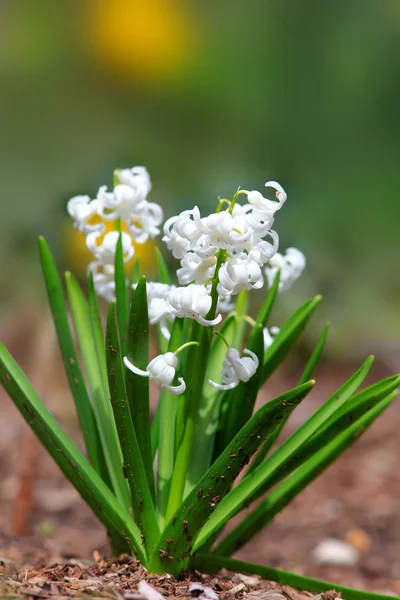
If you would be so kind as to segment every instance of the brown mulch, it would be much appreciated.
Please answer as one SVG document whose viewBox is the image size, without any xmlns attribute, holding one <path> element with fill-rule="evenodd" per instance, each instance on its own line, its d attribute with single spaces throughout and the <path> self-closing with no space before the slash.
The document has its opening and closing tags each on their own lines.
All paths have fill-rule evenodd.
<svg viewBox="0 0 400 600">
<path fill-rule="evenodd" d="M 75 559 L 60 563 L 54 562 L 43 568 L 27 567 L 19 571 L 11 561 L 3 561 L 3 583 L 0 576 L 0 590 L 1 598 L 10 599 L 14 598 L 66 600 L 72 598 L 86 599 L 105 598 L 116 600 L 152 600 L 148 597 L 142 596 L 138 590 L 139 583 L 144 580 L 167 599 L 192 599 L 209 600 L 217 598 L 221 600 L 334 600 L 340 597 L 334 591 L 316 595 L 306 592 L 300 592 L 291 588 L 262 580 L 258 577 L 230 573 L 224 570 L 217 576 L 204 575 L 196 571 L 179 580 L 169 575 L 150 575 L 134 558 L 121 556 L 119 560 L 104 560 L 97 556 L 97 560 Z"/>
<path fill-rule="evenodd" d="M 279 514 L 271 524 L 237 554 L 237 558 L 271 566 L 361 589 L 400 596 L 400 435 L 400 410 L 395 402 L 353 448 Z M 99 579 L 107 584 L 101 593 L 108 593 L 109 587 L 115 585 L 114 597 L 123 598 L 124 588 L 135 594 L 138 577 L 134 561 L 114 563 L 93 560 L 93 552 L 109 556 L 108 543 L 102 527 L 36 440 L 30 438 L 27 427 L 9 399 L 0 387 L 0 559 L 13 577 L 7 584 L 9 598 L 23 591 L 30 598 L 42 598 L 83 593 L 88 580 Z M 12 325 L 13 336 L 1 335 L 11 352 L 20 362 L 37 388 L 45 387 L 40 391 L 47 404 L 69 434 L 81 444 L 72 403 L 57 353 L 43 363 L 45 372 L 37 373 L 37 361 L 32 361 L 32 350 L 27 333 L 33 330 L 34 325 L 21 319 L 19 335 L 17 325 Z M 288 432 L 293 431 L 336 389 L 346 380 L 359 364 L 322 365 L 316 374 L 317 388 L 295 412 L 288 426 Z M 313 562 L 312 553 L 317 544 L 328 537 L 348 541 L 360 551 L 360 558 L 356 565 L 344 567 L 323 566 Z M 295 384 L 299 374 L 297 366 L 289 364 L 274 375 L 266 388 L 264 399 L 270 399 Z M 188 582 L 177 582 L 170 578 L 146 578 L 169 597 L 185 597 Z M 203 578 L 205 582 L 215 588 L 220 598 L 233 597 L 230 591 L 238 583 L 225 573 L 220 579 Z M 315 596 L 284 591 L 272 583 L 270 589 L 280 591 L 280 597 L 264 596 L 265 600 L 302 600 Z M 394 372 L 394 367 L 389 369 L 382 364 L 374 367 L 369 383 Z M 246 587 L 233 596 L 239 599 L 246 593 L 249 600 L 253 592 Z M 99 590 L 93 589 L 90 597 L 101 597 Z M 261 583 L 257 591 L 265 591 L 269 584 Z M 34 586 L 34 593 L 29 594 L 29 585 Z M 34 577 L 39 577 L 38 583 L 31 583 Z"/>
</svg>

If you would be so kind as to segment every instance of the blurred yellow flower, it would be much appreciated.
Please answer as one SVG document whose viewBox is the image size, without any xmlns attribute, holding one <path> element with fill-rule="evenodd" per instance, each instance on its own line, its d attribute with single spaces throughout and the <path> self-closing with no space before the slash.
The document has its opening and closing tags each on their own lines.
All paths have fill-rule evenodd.
<svg viewBox="0 0 400 600">
<path fill-rule="evenodd" d="M 79 278 L 86 277 L 89 263 L 94 260 L 93 254 L 87 249 L 85 241 L 85 235 L 73 228 L 69 225 L 65 228 L 64 243 L 63 245 L 65 253 L 66 263 L 70 271 Z M 133 257 L 126 265 L 126 271 L 129 273 L 134 261 L 139 259 L 140 269 L 142 274 L 146 275 L 156 269 L 157 260 L 156 255 L 156 243 L 151 239 L 144 244 L 140 244 L 133 242 L 135 253 Z M 114 230 L 114 222 L 108 220 L 105 224 L 104 236 L 108 232 Z M 128 232 L 123 223 L 122 230 Z"/>
<path fill-rule="evenodd" d="M 188 58 L 190 49 L 193 45 L 193 32 L 194 24 L 184 3 L 179 0 L 110 0 L 105 2 L 97 0 L 93 3 L 94 9 L 90 15 L 89 38 L 92 50 L 102 63 L 126 75 L 132 75 L 146 80 L 167 78 L 177 71 Z"/>
</svg>

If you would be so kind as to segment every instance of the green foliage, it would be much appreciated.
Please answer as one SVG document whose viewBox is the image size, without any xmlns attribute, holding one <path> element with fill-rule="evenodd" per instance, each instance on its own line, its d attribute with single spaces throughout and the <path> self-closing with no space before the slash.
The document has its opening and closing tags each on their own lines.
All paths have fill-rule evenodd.
<svg viewBox="0 0 400 600">
<path fill-rule="evenodd" d="M 146 279 L 139 276 L 138 262 L 135 267 L 135 284 L 129 307 L 120 235 L 116 255 L 116 303 L 111 302 L 104 336 L 93 280 L 89 278 L 87 298 L 74 277 L 66 272 L 67 308 L 61 283 L 48 247 L 43 239 L 38 242 L 43 272 L 60 348 L 86 445 L 90 463 L 77 449 L 48 411 L 21 370 L 4 347 L 0 345 L 0 380 L 22 414 L 61 469 L 112 535 L 113 547 L 127 547 L 150 570 L 178 575 L 184 568 L 197 567 L 210 571 L 221 566 L 250 572 L 315 591 L 330 589 L 331 585 L 267 568 L 231 560 L 229 556 L 248 541 L 355 441 L 394 399 L 400 378 L 393 375 L 358 392 L 372 364 L 371 357 L 301 426 L 280 445 L 270 452 L 288 418 L 315 384 L 309 379 L 314 372 L 325 345 L 328 329 L 326 325 L 295 388 L 254 410 L 260 388 L 293 348 L 322 298 L 318 295 L 300 307 L 281 328 L 270 346 L 264 351 L 263 329 L 267 324 L 277 296 L 279 281 L 278 274 L 254 322 L 247 317 L 248 293 L 239 294 L 235 311 L 227 317 L 214 338 L 212 329 L 187 318 L 176 318 L 170 328 L 170 340 L 162 342 L 161 352 L 180 353 L 176 376 L 182 375 L 186 385 L 185 393 L 177 397 L 166 389 L 161 389 L 157 411 L 151 424 L 149 378 L 138 375 L 123 366 L 124 355 L 138 369 L 148 372 L 150 339 Z M 259 359 L 253 375 L 247 382 L 241 381 L 233 390 L 212 388 L 207 381 L 220 381 L 221 366 L 226 354 L 226 347 L 248 348 Z M 261 497 L 261 501 L 228 533 L 215 542 L 229 520 Z M 172 281 L 160 252 L 158 257 L 161 282 Z M 68 307 L 71 315 L 81 360 L 80 364 L 68 321 Z M 360 598 L 359 592 L 338 586 L 349 600 Z M 158 453 L 156 483 L 153 474 L 153 460 Z M 384 596 L 363 594 L 363 598 L 388 598 Z"/>
</svg>

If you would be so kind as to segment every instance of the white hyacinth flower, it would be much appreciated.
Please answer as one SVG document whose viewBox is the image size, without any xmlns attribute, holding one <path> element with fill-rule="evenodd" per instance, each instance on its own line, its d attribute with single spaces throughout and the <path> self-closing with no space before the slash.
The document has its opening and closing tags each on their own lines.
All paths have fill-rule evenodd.
<svg viewBox="0 0 400 600">
<path fill-rule="evenodd" d="M 247 382 L 255 373 L 258 367 L 259 363 L 257 355 L 249 349 L 244 349 L 243 354 L 247 356 L 240 357 L 239 351 L 233 348 L 229 348 L 226 354 L 226 357 L 223 363 L 221 378 L 222 383 L 220 384 L 208 379 L 208 382 L 211 386 L 219 390 L 229 390 L 234 388 L 238 385 L 240 381 Z"/>
<path fill-rule="evenodd" d="M 164 236 L 162 239 L 166 244 L 168 249 L 172 252 L 174 258 L 181 259 L 191 250 L 192 245 L 198 238 L 201 234 L 197 229 L 191 217 L 194 212 L 191 210 L 185 210 L 177 216 L 172 217 L 165 222 L 164 227 Z"/>
<path fill-rule="evenodd" d="M 131 219 L 132 215 L 135 211 L 140 212 L 140 205 L 144 202 L 145 198 L 143 194 L 137 192 L 135 189 L 128 185 L 121 184 L 116 186 L 112 192 L 107 191 L 107 186 L 102 186 L 98 191 L 97 198 L 101 208 L 100 213 L 101 217 L 106 220 L 112 220 L 121 219 L 127 221 Z"/>
<path fill-rule="evenodd" d="M 128 185 L 133 188 L 138 192 L 142 194 L 144 198 L 147 196 L 150 191 L 152 186 L 150 176 L 147 170 L 144 166 L 134 166 L 136 167 L 121 170 L 117 172 L 118 181 L 122 184 Z"/>
<path fill-rule="evenodd" d="M 139 203 L 132 213 L 130 218 L 126 220 L 128 229 L 135 241 L 139 243 L 145 243 L 150 238 L 154 238 L 160 234 L 159 226 L 162 222 L 163 218 L 163 213 L 162 209 L 158 204 L 149 202 L 145 200 L 143 202 Z"/>
<path fill-rule="evenodd" d="M 227 211 L 223 211 L 219 213 L 213 213 L 205 217 L 201 218 L 199 209 L 196 205 L 193 210 L 193 216 L 194 222 L 197 228 L 203 235 L 200 245 L 193 248 L 200 256 L 210 256 L 211 253 L 215 253 L 219 249 L 226 249 L 230 251 L 243 249 L 252 236 L 254 231 L 249 227 L 245 214 L 233 216 Z"/>
<path fill-rule="evenodd" d="M 181 268 L 177 270 L 177 274 L 178 280 L 181 285 L 185 285 L 193 282 L 199 285 L 214 275 L 216 261 L 216 256 L 212 256 L 209 258 L 203 259 L 193 252 L 189 252 L 181 259 Z"/>
<path fill-rule="evenodd" d="M 90 197 L 86 195 L 79 195 L 70 199 L 67 204 L 67 210 L 73 221 L 73 225 L 78 231 L 82 232 L 86 235 L 91 232 L 96 232 L 101 233 L 105 227 L 103 223 L 91 224 L 88 223 L 93 217 L 97 215 L 100 208 L 100 203 L 96 200 L 91 201 Z"/>
<path fill-rule="evenodd" d="M 112 232 L 108 232 L 104 237 L 103 241 L 99 244 L 97 244 L 97 239 L 101 234 L 97 232 L 94 232 L 87 235 L 86 242 L 87 247 L 93 254 L 97 261 L 104 265 L 108 264 L 113 265 L 115 260 L 116 248 L 120 234 L 122 237 L 122 245 L 123 259 L 125 263 L 131 259 L 134 253 L 131 237 L 127 233 L 114 231 Z"/>
<path fill-rule="evenodd" d="M 272 326 L 269 330 L 266 326 L 263 330 L 263 332 L 264 350 L 268 349 L 272 344 L 274 340 L 274 337 L 280 332 L 280 328 L 275 326 Z"/>
<path fill-rule="evenodd" d="M 171 306 L 169 302 L 169 296 L 176 286 L 165 284 L 158 282 L 149 282 L 147 285 L 148 315 L 150 324 L 160 323 L 160 330 L 164 337 L 169 340 L 170 334 L 166 324 L 167 320 L 173 322 L 174 316 L 172 313 Z"/>
<path fill-rule="evenodd" d="M 211 320 L 206 319 L 206 316 L 210 310 L 212 305 L 212 299 L 207 290 L 203 285 L 190 284 L 186 287 L 179 287 L 173 290 L 170 295 L 169 300 L 173 313 L 176 317 L 183 318 L 187 317 L 195 320 L 200 324 L 206 326 L 214 326 L 221 322 L 222 318 L 220 314 L 215 318 Z"/>
<path fill-rule="evenodd" d="M 231 258 L 222 265 L 219 271 L 219 281 L 217 289 L 219 295 L 223 296 L 230 295 L 235 295 L 243 290 L 260 289 L 263 284 L 263 278 L 260 266 L 253 260 L 246 255 Z"/>
<path fill-rule="evenodd" d="M 293 283 L 300 277 L 306 265 L 306 259 L 303 253 L 296 248 L 291 247 L 287 249 L 285 255 L 277 253 L 273 256 L 265 270 L 265 272 L 269 286 L 271 286 L 279 268 L 280 272 L 279 291 L 285 291 L 290 288 Z"/>
<path fill-rule="evenodd" d="M 179 385 L 175 386 L 171 385 L 175 377 L 176 369 L 178 365 L 178 359 L 175 353 L 171 352 L 166 352 L 168 353 L 157 355 L 148 365 L 146 370 L 144 371 L 132 364 L 126 356 L 124 358 L 124 363 L 127 368 L 137 375 L 150 378 L 161 387 L 166 389 L 171 393 L 175 395 L 180 395 L 185 391 L 186 385 L 182 377 L 178 377 Z"/>
<path fill-rule="evenodd" d="M 92 273 L 94 287 L 97 295 L 103 298 L 109 302 L 115 300 L 115 271 L 114 266 L 109 264 L 103 266 L 98 261 L 90 263 L 87 271 Z"/>
<path fill-rule="evenodd" d="M 278 249 L 279 245 L 279 236 L 275 231 L 271 230 L 268 233 L 272 239 L 272 243 L 266 240 L 261 240 L 256 243 L 251 249 L 248 254 L 248 258 L 255 261 L 260 267 L 267 263 L 276 253 Z"/>
<path fill-rule="evenodd" d="M 276 190 L 276 194 L 277 202 L 270 200 L 266 198 L 259 192 L 255 190 L 251 191 L 244 191 L 247 195 L 247 199 L 250 204 L 257 209 L 268 213 L 272 212 L 273 213 L 280 209 L 286 201 L 287 197 L 286 193 L 280 184 L 274 181 L 269 181 L 265 183 L 265 187 L 271 187 Z"/>
</svg>

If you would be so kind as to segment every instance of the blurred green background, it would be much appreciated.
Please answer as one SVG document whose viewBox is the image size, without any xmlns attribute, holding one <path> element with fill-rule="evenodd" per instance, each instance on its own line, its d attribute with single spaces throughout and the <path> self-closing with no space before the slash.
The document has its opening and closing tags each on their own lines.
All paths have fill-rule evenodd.
<svg viewBox="0 0 400 600">
<path fill-rule="evenodd" d="M 306 275 L 281 299 L 287 310 L 298 305 L 308 294 L 320 292 L 326 297 L 319 324 L 328 316 L 333 325 L 331 351 L 347 356 L 373 348 L 384 358 L 399 349 L 400 311 L 399 243 L 400 133 L 400 2 L 396 0 L 246 0 L 205 0 L 201 2 L 178 0 L 2 0 L 0 4 L 0 137 L 1 225 L 0 316 L 4 321 L 20 302 L 30 302 L 39 286 L 35 236 L 43 233 L 65 267 L 70 263 L 65 205 L 68 197 L 80 193 L 94 194 L 101 183 L 111 184 L 113 168 L 145 163 L 151 173 L 154 187 L 149 199 L 162 204 L 167 217 L 197 202 L 203 210 L 214 208 L 217 195 L 231 195 L 238 186 L 262 191 L 265 180 L 277 179 L 288 192 L 288 201 L 276 220 L 282 249 L 293 244 L 303 250 L 309 261 Z"/>
</svg>

